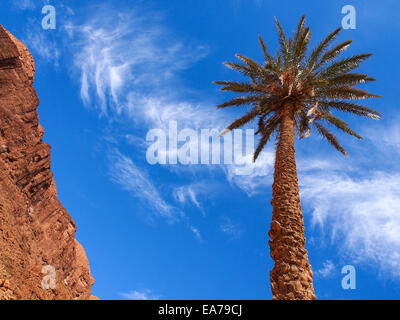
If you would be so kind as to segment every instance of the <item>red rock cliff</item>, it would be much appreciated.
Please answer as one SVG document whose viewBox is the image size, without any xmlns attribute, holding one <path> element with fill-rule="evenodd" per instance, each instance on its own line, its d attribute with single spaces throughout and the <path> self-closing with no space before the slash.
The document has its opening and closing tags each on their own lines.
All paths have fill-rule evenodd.
<svg viewBox="0 0 400 320">
<path fill-rule="evenodd" d="M 42 141 L 44 131 L 39 123 L 37 109 L 39 100 L 33 87 L 35 68 L 34 61 L 24 44 L 15 38 L 0 25 L 0 299 L 91 299 L 91 287 L 94 282 L 84 250 L 75 238 L 76 225 L 68 213 L 58 200 L 56 187 L 50 167 L 50 146 Z M 54 266 L 56 273 L 56 285 L 54 289 L 44 289 L 42 285 L 43 274 L 41 269 L 47 265 Z"/>
</svg>

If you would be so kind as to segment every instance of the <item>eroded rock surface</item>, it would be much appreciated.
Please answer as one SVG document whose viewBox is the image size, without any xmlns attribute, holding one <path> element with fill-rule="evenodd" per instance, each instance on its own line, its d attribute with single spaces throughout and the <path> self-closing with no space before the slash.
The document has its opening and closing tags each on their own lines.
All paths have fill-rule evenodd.
<svg viewBox="0 0 400 320">
<path fill-rule="evenodd" d="M 84 250 L 75 238 L 76 225 L 68 213 L 58 200 L 56 187 L 51 169 L 50 146 L 42 141 L 44 131 L 39 122 L 37 110 L 39 100 L 33 87 L 35 68 L 34 60 L 23 43 L 19 41 L 0 25 L 0 299 L 92 299 L 91 288 L 94 282 Z M 54 289 L 43 289 L 42 280 L 46 275 L 42 273 L 42 268 L 48 265 L 53 266 L 56 272 L 56 285 Z"/>
</svg>

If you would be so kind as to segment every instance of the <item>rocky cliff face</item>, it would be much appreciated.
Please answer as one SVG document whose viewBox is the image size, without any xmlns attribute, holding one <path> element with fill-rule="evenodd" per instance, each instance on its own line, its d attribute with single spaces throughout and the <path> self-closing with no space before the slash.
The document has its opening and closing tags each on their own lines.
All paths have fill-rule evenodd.
<svg viewBox="0 0 400 320">
<path fill-rule="evenodd" d="M 94 281 L 91 275 L 85 251 L 75 238 L 76 225 L 68 213 L 58 200 L 56 187 L 50 167 L 50 146 L 42 141 L 44 131 L 39 123 L 37 111 L 39 100 L 33 87 L 35 68 L 34 61 L 27 48 L 0 25 L 0 299 L 91 299 L 91 287 Z M 55 271 L 55 287 L 47 289 L 41 284 L 46 274 L 42 273 L 43 266 L 52 266 Z"/>
</svg>

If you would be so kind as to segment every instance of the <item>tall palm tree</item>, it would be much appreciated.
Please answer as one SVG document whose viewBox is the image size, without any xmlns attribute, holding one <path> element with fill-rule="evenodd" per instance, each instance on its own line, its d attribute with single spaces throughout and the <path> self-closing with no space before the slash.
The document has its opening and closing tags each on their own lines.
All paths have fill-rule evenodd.
<svg viewBox="0 0 400 320">
<path fill-rule="evenodd" d="M 305 247 L 304 224 L 299 193 L 294 144 L 296 131 L 300 139 L 308 137 L 313 129 L 324 138 L 335 148 L 346 156 L 348 155 L 335 136 L 325 125 L 331 125 L 346 133 L 362 140 L 361 136 L 349 128 L 348 124 L 334 115 L 333 111 L 345 112 L 374 119 L 380 119 L 380 113 L 367 107 L 349 101 L 379 96 L 354 87 L 360 84 L 376 80 L 365 74 L 351 72 L 372 54 L 362 54 L 338 60 L 338 56 L 350 46 L 351 40 L 346 41 L 331 48 L 330 45 L 340 32 L 341 28 L 336 29 L 311 52 L 307 53 L 311 35 L 310 28 L 305 26 L 304 15 L 298 23 L 297 31 L 289 40 L 285 35 L 279 22 L 275 18 L 279 36 L 280 49 L 274 57 L 269 53 L 263 39 L 259 37 L 260 44 L 264 54 L 265 62 L 260 64 L 247 57 L 237 54 L 236 57 L 240 59 L 239 63 L 223 62 L 226 66 L 248 77 L 248 82 L 218 81 L 213 83 L 223 86 L 220 91 L 230 91 L 244 95 L 219 105 L 217 108 L 245 105 L 249 106 L 249 111 L 226 128 L 223 133 L 240 127 L 258 118 L 258 129 L 255 133 L 261 136 L 254 154 L 254 162 L 271 137 L 275 136 L 277 141 L 275 160 L 272 204 L 273 208 L 272 219 L 269 235 L 271 239 L 269 243 L 271 256 L 275 263 L 274 269 L 269 273 L 273 299 L 316 299 L 313 284 L 313 276 Z"/>
</svg>

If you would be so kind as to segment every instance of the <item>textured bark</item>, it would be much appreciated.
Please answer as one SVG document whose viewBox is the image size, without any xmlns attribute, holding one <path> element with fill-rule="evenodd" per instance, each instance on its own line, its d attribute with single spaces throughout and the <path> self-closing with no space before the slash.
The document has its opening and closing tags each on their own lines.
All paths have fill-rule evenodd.
<svg viewBox="0 0 400 320">
<path fill-rule="evenodd" d="M 42 141 L 44 131 L 39 122 L 37 110 L 39 100 L 33 87 L 35 68 L 34 60 L 25 46 L 0 25 L 0 300 L 19 299 L 92 299 L 91 290 L 94 280 L 90 272 L 89 264 L 84 250 L 75 238 L 76 225 L 57 197 L 57 190 L 51 169 L 50 146 Z M 52 265 L 56 272 L 56 287 L 51 290 L 42 287 L 42 266 Z"/>
<path fill-rule="evenodd" d="M 269 241 L 271 258 L 275 261 L 274 269 L 270 272 L 271 287 L 274 300 L 287 300 L 292 299 L 307 300 L 316 298 L 314 293 L 313 284 L 313 276 L 305 247 L 304 225 L 300 199 L 296 166 L 294 144 L 295 140 L 294 121 L 294 112 L 290 105 L 286 105 L 282 116 L 282 120 L 279 131 L 279 142 L 276 151 L 275 167 L 273 189 L 273 199 L 271 203 L 273 207 L 273 212 L 271 226 L 269 233 L 271 241 Z"/>
</svg>

